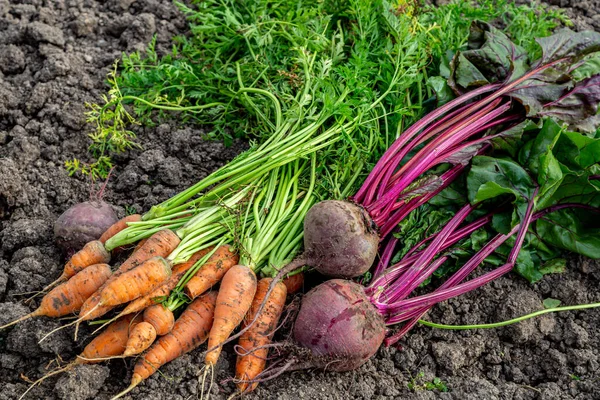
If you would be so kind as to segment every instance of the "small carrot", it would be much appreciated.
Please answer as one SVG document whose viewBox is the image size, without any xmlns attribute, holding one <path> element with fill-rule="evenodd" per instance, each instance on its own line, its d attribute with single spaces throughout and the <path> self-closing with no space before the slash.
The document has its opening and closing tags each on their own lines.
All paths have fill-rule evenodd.
<svg viewBox="0 0 600 400">
<path fill-rule="evenodd" d="M 236 362 L 236 372 L 237 386 L 241 392 L 249 392 L 255 389 L 259 382 L 252 382 L 265 368 L 268 352 L 268 348 L 284 308 L 287 294 L 286 285 L 282 282 L 277 282 L 258 317 L 256 315 L 267 293 L 273 278 L 263 278 L 258 283 L 256 293 L 249 312 L 244 322 L 245 326 L 254 320 L 253 325 L 239 337 L 238 345 L 241 349 Z"/>
<path fill-rule="evenodd" d="M 129 315 L 117 320 L 112 323 L 86 346 L 78 359 L 88 362 L 100 362 L 102 359 L 123 354 L 125 350 L 131 331 L 135 326 L 143 321 L 142 315 Z M 100 359 L 97 361 L 92 361 L 95 359 Z"/>
<path fill-rule="evenodd" d="M 74 254 L 65 265 L 62 273 L 59 278 L 45 287 L 41 292 L 44 292 L 58 284 L 67 280 L 80 271 L 92 265 L 104 263 L 109 263 L 111 258 L 109 252 L 105 250 L 103 243 L 97 240 L 87 243 L 82 249 Z"/>
<path fill-rule="evenodd" d="M 139 354 L 141 353 L 152 345 L 157 337 L 157 333 L 153 325 L 149 322 L 143 321 L 132 328 L 126 344 L 126 348 L 122 356 L 128 357 Z"/>
<path fill-rule="evenodd" d="M 205 292 L 220 281 L 228 270 L 239 262 L 239 256 L 236 254 L 231 246 L 220 246 L 214 254 L 199 270 L 194 277 L 192 277 L 185 287 L 184 291 L 189 298 L 193 299 Z"/>
<path fill-rule="evenodd" d="M 68 371 L 77 365 L 98 363 L 108 358 L 120 355 L 125 351 L 126 345 L 130 334 L 130 330 L 143 320 L 141 316 L 130 315 L 113 322 L 102 332 L 97 336 L 85 347 L 83 351 L 75 360 L 63 367 L 53 371 L 45 375 L 36 381 L 19 397 L 22 398 L 34 387 L 46 379 L 57 374 Z"/>
<path fill-rule="evenodd" d="M 304 274 L 302 272 L 286 277 L 283 281 L 287 289 L 287 294 L 289 295 L 294 294 L 301 290 L 304 284 Z"/>
<path fill-rule="evenodd" d="M 144 321 L 149 323 L 153 326 L 155 330 L 157 335 L 162 336 L 170 332 L 173 327 L 175 322 L 174 317 L 172 310 L 168 308 L 161 304 L 156 304 L 145 309 L 143 316 Z"/>
<path fill-rule="evenodd" d="M 53 289 L 48 294 L 44 296 L 38 309 L 6 325 L 0 327 L 2 329 L 27 319 L 38 316 L 59 317 L 71 314 L 79 311 L 86 299 L 108 280 L 112 273 L 110 266 L 107 264 L 96 264 L 85 269 L 76 274 L 72 278 Z"/>
<path fill-rule="evenodd" d="M 100 236 L 99 241 L 103 243 L 103 244 L 118 233 L 127 228 L 129 222 L 137 222 L 142 220 L 142 216 L 138 214 L 132 214 L 121 219 L 112 225 Z"/>
<path fill-rule="evenodd" d="M 135 268 L 121 274 L 110 282 L 105 285 L 100 294 L 99 306 L 115 306 L 126 303 L 151 292 L 171 276 L 171 269 L 170 262 L 162 257 L 153 257 Z"/>
<path fill-rule="evenodd" d="M 132 313 L 138 312 L 155 304 L 157 298 L 162 298 L 169 295 L 181 278 L 195 263 L 212 250 L 213 247 L 201 250 L 193 254 L 187 262 L 173 266 L 171 278 L 152 292 L 129 303 L 123 311 L 118 315 L 126 315 Z M 207 265 L 216 256 L 214 255 L 208 260 Z"/>
<path fill-rule="evenodd" d="M 213 321 L 217 293 L 213 291 L 202 296 L 190 303 L 186 309 L 177 320 L 171 332 L 159 338 L 136 364 L 130 386 L 112 399 L 116 399 L 123 396 L 129 392 L 141 382 L 151 376 L 158 368 L 167 363 L 198 347 L 207 340 Z"/>
<path fill-rule="evenodd" d="M 221 346 L 228 338 L 232 332 L 242 321 L 249 309 L 256 292 L 257 284 L 257 279 L 252 269 L 242 265 L 236 265 L 227 271 L 222 280 L 217 299 L 214 316 L 214 323 L 209 334 L 208 345 L 209 350 L 205 357 L 205 364 L 211 366 L 215 365 L 221 352 Z"/>
<path fill-rule="evenodd" d="M 123 273 L 128 271 L 134 268 L 153 257 L 157 256 L 166 257 L 176 248 L 180 241 L 177 235 L 172 231 L 164 229 L 147 238 L 145 243 L 130 256 L 119 268 L 108 281 L 107 284 L 111 282 Z M 81 308 L 80 317 L 81 321 L 93 320 L 100 317 L 112 309 L 114 307 L 108 306 L 99 306 L 100 298 L 100 294 L 104 287 L 102 287 L 88 299 Z"/>
<path fill-rule="evenodd" d="M 169 278 L 171 274 L 170 262 L 162 257 L 154 257 L 132 269 L 117 275 L 113 274 L 109 280 L 82 305 L 79 314 L 79 318 L 73 322 L 50 332 L 43 337 L 41 341 L 45 340 L 49 336 L 58 330 L 63 329 L 72 325 L 76 325 L 74 338 L 77 339 L 79 324 L 84 321 L 92 319 L 116 306 L 123 304 L 149 293 Z"/>
</svg>

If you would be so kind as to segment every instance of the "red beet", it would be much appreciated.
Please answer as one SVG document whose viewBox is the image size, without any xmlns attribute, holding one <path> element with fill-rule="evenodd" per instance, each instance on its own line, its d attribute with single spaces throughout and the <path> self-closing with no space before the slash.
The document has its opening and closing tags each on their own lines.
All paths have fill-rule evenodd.
<svg viewBox="0 0 600 400">
<path fill-rule="evenodd" d="M 304 222 L 304 243 L 306 264 L 313 267 L 323 274 L 331 277 L 350 278 L 359 276 L 367 272 L 374 262 L 377 253 L 379 238 L 372 220 L 365 210 L 359 206 L 346 201 L 329 200 L 316 203 L 306 214 Z"/>
<path fill-rule="evenodd" d="M 56 221 L 54 227 L 54 233 L 57 243 L 65 252 L 70 253 L 77 251 L 90 241 L 98 239 L 104 231 L 118 220 L 117 216 L 110 205 L 102 201 L 89 201 L 87 202 L 79 203 L 66 210 Z"/>
<path fill-rule="evenodd" d="M 346 371 L 356 369 L 373 356 L 382 343 L 385 335 L 385 325 L 382 317 L 366 296 L 362 287 L 354 282 L 338 279 L 333 279 L 325 282 L 309 291 L 304 297 L 295 323 L 293 332 L 295 341 L 312 352 L 314 366 L 336 371 Z"/>
</svg>

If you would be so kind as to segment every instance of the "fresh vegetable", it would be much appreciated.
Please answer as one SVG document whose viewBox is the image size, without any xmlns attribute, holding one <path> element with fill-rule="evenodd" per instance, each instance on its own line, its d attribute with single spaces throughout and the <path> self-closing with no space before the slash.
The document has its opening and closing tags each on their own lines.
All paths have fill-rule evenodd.
<svg viewBox="0 0 600 400">
<path fill-rule="evenodd" d="M 194 299 L 208 290 L 220 281 L 228 270 L 239 262 L 239 257 L 231 246 L 222 246 L 217 249 L 217 251 L 188 282 L 185 286 L 185 293 L 190 299 Z"/>
<path fill-rule="evenodd" d="M 238 388 L 242 392 L 249 392 L 255 389 L 259 383 L 253 381 L 265 368 L 269 350 L 268 346 L 274 334 L 283 311 L 287 294 L 287 288 L 282 282 L 278 282 L 267 300 L 259 315 L 257 316 L 258 311 L 264 300 L 272 279 L 264 278 L 258 282 L 256 294 L 245 322 L 256 320 L 250 328 L 239 337 L 238 344 L 235 376 Z"/>
<path fill-rule="evenodd" d="M 286 287 L 288 295 L 292 295 L 301 291 L 304 285 L 304 273 L 301 272 L 296 274 L 290 275 L 283 279 L 283 282 Z"/>
<path fill-rule="evenodd" d="M 55 318 L 65 316 L 77 312 L 81 307 L 87 298 L 91 295 L 108 280 L 112 272 L 108 264 L 95 264 L 82 270 L 65 282 L 56 287 L 43 297 L 39 307 L 35 311 L 1 327 L 3 329 L 30 318 L 40 316 L 46 316 Z"/>
<path fill-rule="evenodd" d="M 127 228 L 129 223 L 134 222 L 138 222 L 142 220 L 142 216 L 138 214 L 131 214 L 121 219 L 112 225 L 100 236 L 99 241 L 104 244 L 106 241 L 114 236 L 118 233 Z"/>
<path fill-rule="evenodd" d="M 198 347 L 207 340 L 213 321 L 217 292 L 209 292 L 190 303 L 175 323 L 172 331 L 166 335 L 159 338 L 135 365 L 130 387 L 113 398 L 114 399 L 124 396 L 144 380 L 150 376 L 163 365 Z"/>
<path fill-rule="evenodd" d="M 175 323 L 175 319 L 172 311 L 168 308 L 161 304 L 156 304 L 149 307 L 144 310 L 143 317 L 144 321 L 149 323 L 153 326 L 155 330 L 157 335 L 162 336 L 166 334 L 171 331 Z"/>
<path fill-rule="evenodd" d="M 129 315 L 112 323 L 89 343 L 78 357 L 70 363 L 63 367 L 53 371 L 45 375 L 36 381 L 21 395 L 20 399 L 23 399 L 27 393 L 44 380 L 52 376 L 68 371 L 77 365 L 97 363 L 109 358 L 122 354 L 125 350 L 130 332 L 142 320 L 141 316 Z"/>
<path fill-rule="evenodd" d="M 54 235 L 57 243 L 67 254 L 71 254 L 80 249 L 87 243 L 94 240 L 98 240 L 103 233 L 112 225 L 117 222 L 117 217 L 111 206 L 105 202 L 100 201 L 89 201 L 76 204 L 65 211 L 56 221 L 54 227 Z"/>
<path fill-rule="evenodd" d="M 335 371 L 345 371 L 354 369 L 365 363 L 379 348 L 385 336 L 385 327 L 383 318 L 372 305 L 360 285 L 346 280 L 332 279 L 312 289 L 303 297 L 302 304 L 293 329 L 294 340 L 299 344 L 311 350 L 313 357 L 307 367 L 326 368 Z"/>
<path fill-rule="evenodd" d="M 253 299 L 257 289 L 257 283 L 256 276 L 252 270 L 246 266 L 240 265 L 236 265 L 227 271 L 222 280 L 216 301 L 214 313 L 214 322 L 211 328 L 208 340 L 208 344 L 209 350 L 205 357 L 205 364 L 211 366 L 215 365 L 221 352 L 221 346 L 240 323 L 250 308 Z"/>
<path fill-rule="evenodd" d="M 107 284 L 115 280 L 122 274 L 133 269 L 147 261 L 153 257 L 166 257 L 180 242 L 179 238 L 171 230 L 160 230 L 149 237 L 147 241 L 126 260 L 118 269 L 109 280 Z M 79 322 L 96 319 L 111 310 L 114 307 L 106 305 L 100 305 L 101 293 L 104 289 L 104 285 L 86 301 L 81 308 Z"/>
<path fill-rule="evenodd" d="M 150 293 L 131 302 L 118 314 L 120 316 L 138 312 L 154 305 L 159 301 L 166 299 L 177 285 L 185 273 L 193 266 L 209 253 L 213 249 L 210 248 L 197 251 L 187 262 L 173 266 L 172 275 L 169 280 Z M 208 260 L 205 265 L 210 265 L 213 261 L 214 258 L 218 257 L 215 252 Z"/>
<path fill-rule="evenodd" d="M 94 264 L 105 264 L 110 262 L 111 255 L 105 249 L 101 241 L 95 240 L 85 244 L 83 248 L 74 254 L 65 265 L 63 272 L 59 278 L 45 287 L 41 292 L 44 292 L 55 285 L 67 280 L 82 270 Z"/>
<path fill-rule="evenodd" d="M 596 255 L 595 241 L 591 241 L 585 232 L 594 212 L 598 212 L 600 187 L 595 184 L 600 156 L 582 156 L 581 151 L 599 140 L 566 129 L 567 123 L 574 128 L 597 130 L 600 123 L 595 117 L 600 99 L 600 86 L 596 82 L 600 72 L 597 67 L 577 81 L 577 71 L 586 65 L 579 60 L 600 48 L 600 33 L 563 31 L 540 41 L 542 55 L 529 70 L 526 54 L 498 31 L 484 23 L 474 23 L 469 50 L 456 54 L 450 82 L 462 82 L 462 94 L 426 116 L 403 133 L 380 160 L 355 197 L 364 204 L 371 221 L 378 225 L 385 237 L 412 211 L 436 196 L 462 173 L 472 159 L 472 165 L 466 180 L 466 205 L 461 196 L 453 196 L 458 209 L 439 231 L 412 247 L 397 264 L 388 268 L 397 240 L 389 240 L 383 249 L 381 261 L 375 270 L 373 281 L 366 290 L 356 284 L 338 280 L 328 281 L 318 286 L 305 296 L 294 329 L 295 342 L 309 349 L 314 359 L 299 361 L 296 366 L 314 366 L 342 370 L 353 369 L 365 362 L 377 349 L 385 337 L 385 327 L 408 321 L 398 333 L 386 339 L 386 344 L 391 344 L 408 331 L 432 305 L 479 287 L 513 270 L 533 222 L 573 213 L 568 219 L 570 230 L 578 235 L 537 235 L 533 241 L 540 252 L 557 245 L 588 255 Z M 432 294 L 406 298 L 451 258 L 443 250 L 490 223 L 501 231 L 482 247 Z M 337 214 L 337 203 L 330 217 L 319 212 L 329 207 L 329 203 L 317 209 L 316 217 L 307 222 L 318 226 L 305 228 L 305 240 L 315 230 L 321 229 L 316 237 L 323 242 L 322 251 L 332 250 L 330 257 L 340 256 L 335 245 L 346 246 L 338 233 L 347 220 L 355 221 L 354 211 Z M 466 277 L 506 241 L 508 246 L 497 269 L 465 282 Z M 501 69 L 506 75 L 497 77 L 485 86 L 466 91 L 467 86 L 481 83 L 481 78 L 465 83 L 461 74 L 473 77 L 475 69 L 484 78 L 489 65 L 499 60 L 505 63 Z M 512 160 L 476 155 L 489 149 L 493 143 L 512 154 L 524 167 Z M 571 151 L 556 157 L 551 152 L 561 135 L 570 141 Z M 283 271 L 314 260 L 315 255 L 308 247 L 303 257 L 292 262 Z M 476 211 L 483 211 L 490 206 L 493 211 L 473 222 L 461 227 Z M 534 119 L 542 121 L 537 129 L 524 130 Z M 365 233 L 355 228 L 348 232 Z M 294 368 L 292 362 L 283 368 Z M 327 256 L 317 252 L 321 260 Z M 557 88 L 558 82 L 568 82 Z M 562 128 L 556 121 L 565 122 Z M 343 222 L 332 222 L 337 217 Z"/>
<path fill-rule="evenodd" d="M 304 220 L 304 248 L 303 261 L 325 275 L 333 277 L 354 277 L 364 274 L 371 266 L 377 254 L 379 239 L 376 230 L 376 226 L 368 215 L 363 209 L 348 202 L 335 200 L 327 200 L 316 204 L 309 211 Z"/>
<path fill-rule="evenodd" d="M 100 297 L 99 306 L 114 306 L 126 303 L 139 297 L 149 293 L 169 278 L 171 274 L 171 267 L 169 262 L 161 257 L 153 257 L 137 267 L 125 272 L 107 284 L 101 292 Z"/>
<path fill-rule="evenodd" d="M 152 324 L 146 321 L 142 321 L 131 329 L 123 356 L 128 357 L 139 354 L 151 346 L 157 336 L 157 332 Z"/>
</svg>

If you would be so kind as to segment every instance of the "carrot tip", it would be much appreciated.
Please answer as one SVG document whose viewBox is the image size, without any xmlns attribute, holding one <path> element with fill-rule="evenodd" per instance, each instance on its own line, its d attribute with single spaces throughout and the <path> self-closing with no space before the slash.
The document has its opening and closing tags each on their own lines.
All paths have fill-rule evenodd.
<svg viewBox="0 0 600 400">
<path fill-rule="evenodd" d="M 127 394 L 132 390 L 143 380 L 141 376 L 137 374 L 134 374 L 131 381 L 130 386 L 123 391 L 119 393 L 110 400 L 114 400 L 122 397 Z"/>
</svg>

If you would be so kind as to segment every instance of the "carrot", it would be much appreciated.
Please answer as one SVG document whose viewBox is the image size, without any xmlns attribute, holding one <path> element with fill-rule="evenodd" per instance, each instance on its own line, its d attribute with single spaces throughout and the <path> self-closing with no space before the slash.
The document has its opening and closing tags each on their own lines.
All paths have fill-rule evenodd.
<svg viewBox="0 0 600 400">
<path fill-rule="evenodd" d="M 157 335 L 162 336 L 170 332 L 175 324 L 174 317 L 172 310 L 168 308 L 161 304 L 156 304 L 147 308 L 146 308 L 143 314 L 144 321 L 149 323 L 153 326 L 155 330 Z"/>
<path fill-rule="evenodd" d="M 134 268 L 153 257 L 166 257 L 179 245 L 180 241 L 179 237 L 172 231 L 164 228 L 148 238 L 145 243 L 141 246 L 119 267 L 118 272 L 121 273 L 126 272 Z"/>
<path fill-rule="evenodd" d="M 91 295 L 108 280 L 112 272 L 109 264 L 96 264 L 85 269 L 76 274 L 72 278 L 53 289 L 48 294 L 44 296 L 39 307 L 35 311 L 1 327 L 2 329 L 27 319 L 38 316 L 59 317 L 71 314 L 78 311 L 89 296 Z"/>
<path fill-rule="evenodd" d="M 122 316 L 141 311 L 156 304 L 157 299 L 166 298 L 176 286 L 185 273 L 199 260 L 214 248 L 210 247 L 206 249 L 200 250 L 193 254 L 187 262 L 173 266 L 171 278 L 153 291 L 130 302 L 114 319 Z M 207 264 L 217 256 L 213 255 L 208 261 Z"/>
<path fill-rule="evenodd" d="M 254 320 L 253 325 L 243 333 L 238 342 L 242 355 L 238 355 L 236 363 L 236 373 L 237 385 L 241 392 L 250 392 L 256 388 L 259 382 L 252 382 L 265 368 L 268 351 L 267 347 L 270 343 L 284 308 L 287 294 L 286 285 L 281 281 L 276 284 L 258 317 L 256 315 L 267 293 L 273 278 L 264 278 L 258 282 L 256 294 L 247 317 L 244 322 L 245 326 Z"/>
<path fill-rule="evenodd" d="M 221 352 L 221 346 L 225 342 L 232 332 L 242 321 L 249 309 L 256 292 L 257 284 L 256 276 L 252 270 L 246 266 L 240 265 L 236 265 L 227 271 L 222 280 L 217 299 L 214 316 L 214 323 L 211 329 L 208 340 L 208 346 L 209 350 L 205 357 L 205 365 L 215 366 Z"/>
<path fill-rule="evenodd" d="M 190 303 L 186 309 L 177 320 L 171 332 L 159 338 L 136 364 L 130 386 L 112 399 L 116 399 L 123 396 L 129 392 L 141 382 L 151 376 L 158 368 L 167 363 L 198 347 L 207 340 L 213 321 L 217 293 L 213 291 L 202 296 Z"/>
<path fill-rule="evenodd" d="M 295 293 L 301 290 L 304 284 L 304 274 L 302 272 L 286 277 L 283 281 L 287 289 L 287 294 L 290 295 Z"/>
<path fill-rule="evenodd" d="M 103 243 L 97 240 L 87 243 L 82 249 L 74 254 L 65 265 L 62 274 L 56 280 L 45 287 L 41 292 L 44 292 L 54 286 L 69 279 L 70 278 L 80 271 L 92 265 L 110 262 L 110 253 L 105 250 Z"/>
<path fill-rule="evenodd" d="M 100 294 L 99 306 L 115 306 L 126 303 L 151 292 L 171 276 L 171 269 L 170 262 L 162 257 L 153 257 L 135 268 L 121 274 L 110 282 L 105 285 Z"/>
<path fill-rule="evenodd" d="M 127 305 L 120 315 L 125 315 L 140 311 L 155 304 L 157 298 L 162 298 L 169 295 L 176 286 L 185 273 L 199 260 L 214 248 L 210 247 L 209 248 L 201 250 L 193 254 L 187 262 L 173 266 L 173 274 L 169 280 L 151 293 L 145 296 L 138 298 Z M 230 254 L 227 249 L 221 251 L 220 247 L 207 261 L 202 267 L 200 271 L 207 269 L 212 269 L 215 264 L 223 265 L 227 260 Z M 198 296 L 193 297 L 189 296 L 193 299 Z"/>
<path fill-rule="evenodd" d="M 139 354 L 151 346 L 157 337 L 157 333 L 153 325 L 148 322 L 144 321 L 132 328 L 126 344 L 126 348 L 123 354 L 123 356 L 127 357 Z"/>
<path fill-rule="evenodd" d="M 122 354 L 125 350 L 131 331 L 137 324 L 141 323 L 143 319 L 141 315 L 130 315 L 117 320 L 112 323 L 89 343 L 85 348 L 78 359 L 89 362 L 99 362 L 104 358 L 116 356 Z M 97 361 L 92 361 L 95 359 L 101 359 Z"/>
<path fill-rule="evenodd" d="M 231 246 L 220 246 L 213 255 L 190 280 L 185 287 L 184 291 L 187 294 L 189 298 L 193 299 L 205 292 L 220 281 L 228 270 L 239 262 L 239 256 L 236 254 Z"/>
<path fill-rule="evenodd" d="M 149 238 L 145 238 L 141 240 L 136 244 L 136 245 L 132 253 L 134 253 L 138 250 L 145 244 L 148 239 Z"/>
<path fill-rule="evenodd" d="M 108 281 L 107 284 L 111 282 L 123 273 L 128 271 L 155 256 L 167 257 L 177 246 L 180 240 L 176 234 L 172 231 L 164 229 L 158 232 L 147 239 L 145 243 L 130 256 L 119 268 Z M 100 294 L 104 287 L 101 287 L 98 291 L 91 296 L 84 304 L 81 309 L 80 316 L 81 321 L 93 320 L 103 315 L 112 309 L 113 307 L 105 305 L 99 307 L 100 298 Z"/>
<path fill-rule="evenodd" d="M 138 214 L 132 214 L 121 219 L 112 225 L 100 236 L 99 241 L 104 244 L 108 240 L 114 236 L 118 233 L 127 228 L 129 222 L 137 222 L 142 220 L 142 216 Z"/>
<path fill-rule="evenodd" d="M 22 398 L 34 387 L 46 379 L 57 374 L 68 371 L 77 365 L 97 363 L 109 358 L 122 354 L 125 350 L 130 332 L 142 319 L 139 315 L 136 316 L 130 315 L 113 322 L 102 332 L 97 336 L 85 347 L 83 351 L 75 360 L 63 367 L 53 371 L 45 375 L 36 381 L 19 397 Z"/>
</svg>

